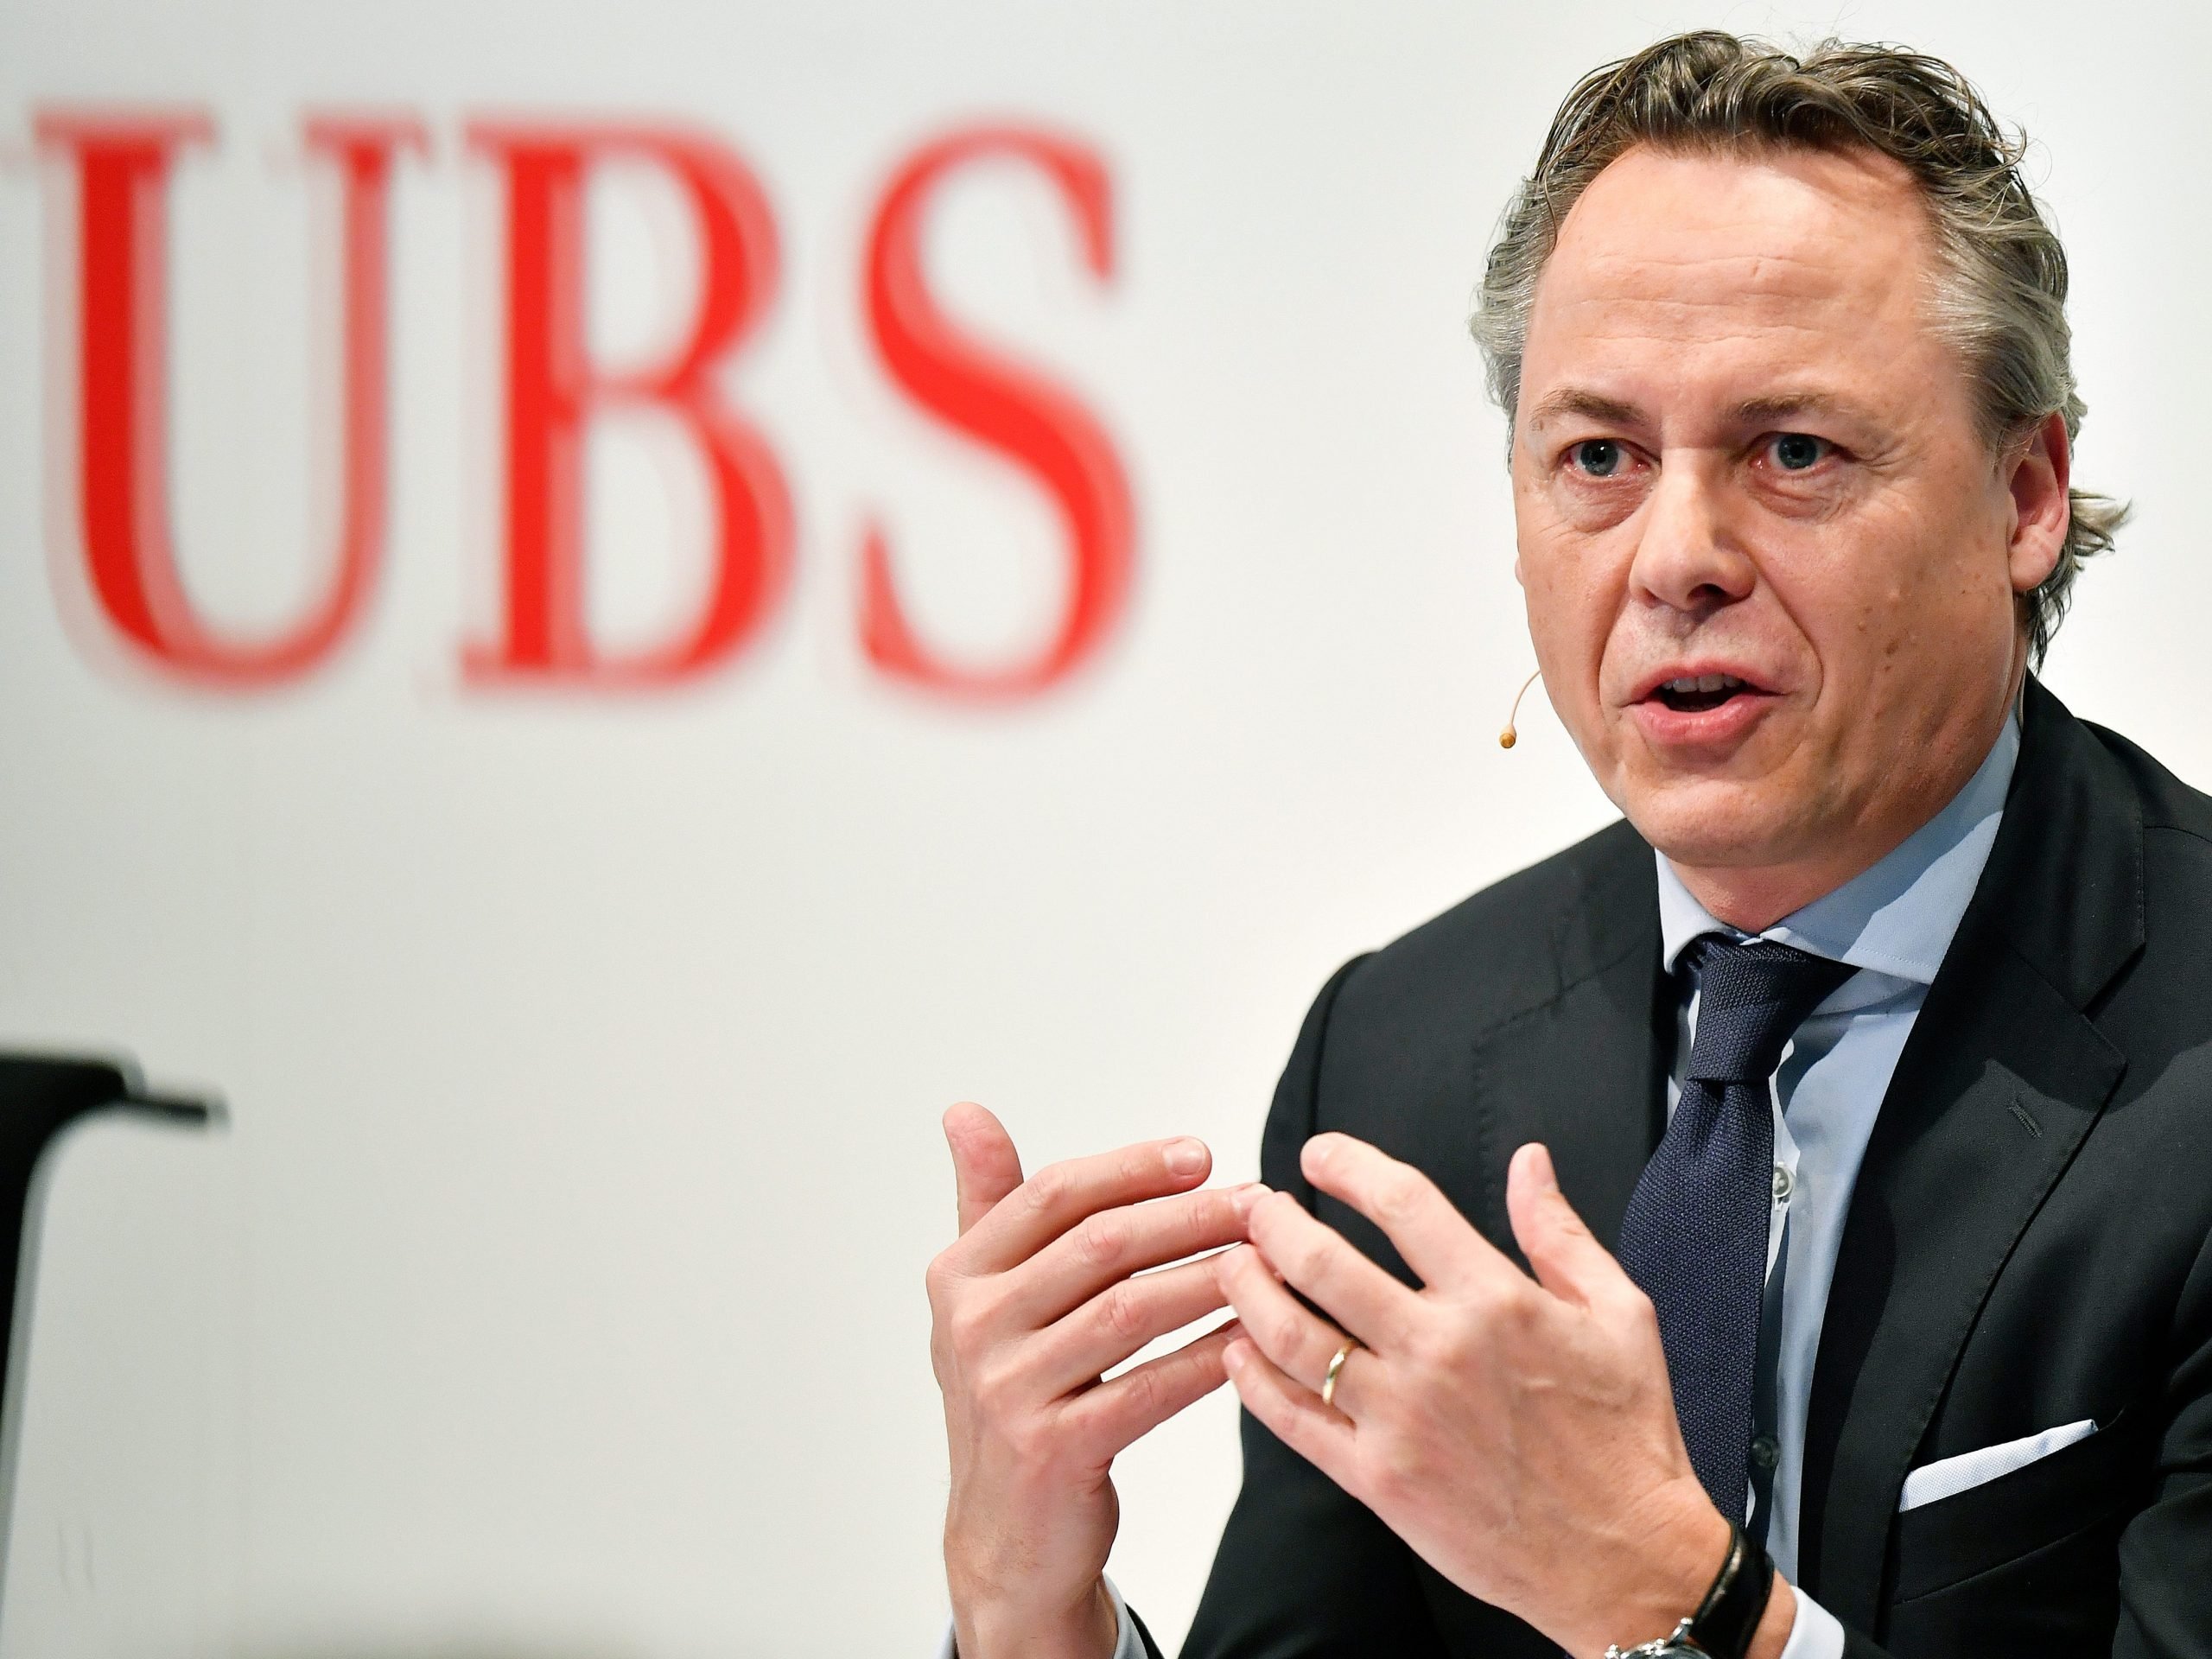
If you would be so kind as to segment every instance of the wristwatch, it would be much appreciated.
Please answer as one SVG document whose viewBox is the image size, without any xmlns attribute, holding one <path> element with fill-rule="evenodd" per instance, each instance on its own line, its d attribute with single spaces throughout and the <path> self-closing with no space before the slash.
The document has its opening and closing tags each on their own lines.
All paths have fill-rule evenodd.
<svg viewBox="0 0 2212 1659">
<path fill-rule="evenodd" d="M 1625 1649 L 1609 1645 L 1605 1659 L 1745 1659 L 1770 1596 L 1775 1574 L 1772 1563 L 1764 1548 L 1752 1544 L 1738 1525 L 1732 1525 L 1729 1547 L 1718 1575 L 1696 1610 L 1681 1621 L 1669 1637 Z"/>
</svg>

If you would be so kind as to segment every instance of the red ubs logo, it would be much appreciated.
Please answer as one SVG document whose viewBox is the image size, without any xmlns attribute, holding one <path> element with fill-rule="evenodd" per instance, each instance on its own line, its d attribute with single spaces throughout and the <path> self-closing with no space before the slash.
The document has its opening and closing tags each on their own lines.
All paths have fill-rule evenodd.
<svg viewBox="0 0 2212 1659">
<path fill-rule="evenodd" d="M 741 353 L 775 302 L 779 264 L 776 222 L 766 195 L 743 159 L 709 134 L 677 126 L 480 120 L 465 124 L 467 145 L 502 175 L 505 205 L 501 590 L 495 635 L 463 652 L 466 680 L 607 688 L 679 683 L 732 659 L 756 639 L 785 594 L 795 549 L 791 499 L 771 440 L 718 390 L 714 372 Z M 385 555 L 388 437 L 388 199 L 397 158 L 429 147 L 418 123 L 309 116 L 304 149 L 338 175 L 342 394 L 336 541 L 319 593 L 286 626 L 264 638 L 235 638 L 200 614 L 181 578 L 171 532 L 165 464 L 168 356 L 164 339 L 168 186 L 182 153 L 216 137 L 204 113 L 52 111 L 37 117 L 39 143 L 67 160 L 76 200 L 73 490 L 88 588 L 104 620 L 143 659 L 171 677 L 211 687 L 252 691 L 297 680 L 323 664 L 360 620 Z M 1014 699 L 1051 688 L 1095 653 L 1122 612 L 1135 556 L 1131 493 L 1113 443 L 1095 416 L 1068 391 L 963 331 L 938 303 L 925 275 L 921 242 L 934 194 L 948 177 L 978 160 L 1014 160 L 1053 186 L 1097 281 L 1114 275 L 1109 174 L 1093 149 L 1063 135 L 1003 125 L 959 130 L 922 147 L 895 168 L 871 215 L 861 276 L 865 329 L 878 366 L 899 392 L 935 420 L 1024 469 L 1051 499 L 1063 528 L 1066 594 L 1053 625 L 1019 658 L 985 666 L 952 660 L 920 635 L 900 597 L 884 528 L 872 522 L 862 538 L 858 634 L 864 658 L 890 679 L 957 697 Z M 709 579 L 693 614 L 653 647 L 613 654 L 594 645 L 586 613 L 582 447 L 594 415 L 624 404 L 650 406 L 680 423 L 705 466 L 711 507 Z M 647 366 L 611 372 L 593 362 L 584 340 L 584 187 L 593 167 L 616 159 L 658 167 L 677 186 L 696 233 L 702 273 L 695 311 L 675 350 Z"/>
</svg>

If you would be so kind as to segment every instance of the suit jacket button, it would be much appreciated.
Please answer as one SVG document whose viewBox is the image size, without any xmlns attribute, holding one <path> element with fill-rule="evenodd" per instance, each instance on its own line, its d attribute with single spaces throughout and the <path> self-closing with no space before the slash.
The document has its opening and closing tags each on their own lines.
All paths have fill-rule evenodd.
<svg viewBox="0 0 2212 1659">
<path fill-rule="evenodd" d="M 1755 1466 L 1763 1471 L 1771 1471 L 1777 1465 L 1779 1456 L 1779 1447 L 1777 1440 L 1771 1435 L 1761 1434 L 1754 1440 L 1751 1447 L 1751 1459 Z"/>
</svg>

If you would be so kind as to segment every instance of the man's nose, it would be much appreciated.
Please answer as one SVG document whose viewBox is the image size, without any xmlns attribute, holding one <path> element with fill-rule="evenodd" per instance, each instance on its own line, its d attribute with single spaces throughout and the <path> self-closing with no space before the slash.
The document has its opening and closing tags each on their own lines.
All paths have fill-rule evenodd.
<svg viewBox="0 0 2212 1659">
<path fill-rule="evenodd" d="M 1734 532 L 1725 488 L 1702 467 L 1693 462 L 1662 468 L 1657 483 L 1644 504 L 1642 531 L 1630 576 L 1635 587 L 1657 603 L 1700 617 L 1748 597 L 1757 584 L 1758 570 Z"/>
</svg>

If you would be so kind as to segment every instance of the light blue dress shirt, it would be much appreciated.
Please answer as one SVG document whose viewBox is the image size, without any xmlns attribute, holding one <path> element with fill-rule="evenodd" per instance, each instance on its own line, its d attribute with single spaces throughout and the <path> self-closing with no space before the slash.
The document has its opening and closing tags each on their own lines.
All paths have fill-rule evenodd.
<svg viewBox="0 0 2212 1659">
<path fill-rule="evenodd" d="M 1827 1300 L 1859 1168 L 1898 1058 L 1978 883 L 1998 832 L 2019 747 L 2018 717 L 2010 718 L 1979 771 L 1942 810 L 1874 867 L 1757 935 L 1859 969 L 1799 1027 L 1774 1079 L 1776 1173 L 1770 1232 L 1770 1275 L 1786 1251 L 1773 1384 L 1777 1460 L 1766 1541 L 1777 1568 L 1793 1582 L 1797 1573 L 1804 1425 Z M 1693 939 L 1711 931 L 1739 940 L 1752 938 L 1712 918 L 1662 856 L 1656 859 L 1663 960 L 1670 972 Z M 1800 1593 L 1799 1621 L 1783 1659 L 1829 1659 L 1844 1652 L 1840 1625 Z M 1694 995 L 1680 1014 L 1669 1109 L 1672 1110 L 1694 1032 L 1698 1000 Z"/>
<path fill-rule="evenodd" d="M 1773 1392 L 1777 1451 L 1766 1545 L 1781 1573 L 1796 1578 L 1804 1424 L 1826 1304 L 1857 1173 L 1897 1060 L 1972 897 L 1997 835 L 2021 741 L 2016 714 L 1973 778 L 1944 809 L 1874 867 L 1757 935 L 1859 969 L 1800 1026 L 1774 1079 L 1776 1166 L 1769 1249 L 1770 1276 L 1786 1249 Z M 1739 940 L 1753 938 L 1711 917 L 1662 855 L 1656 861 L 1663 962 L 1670 972 L 1694 938 L 1711 931 Z M 1797 1590 L 1797 1618 L 1781 1659 L 1842 1659 L 1846 1643 L 1840 1622 Z M 1681 1010 L 1668 1106 L 1672 1110 L 1695 1029 L 1697 998 Z M 1124 1605 L 1115 1659 L 1145 1659 L 1143 1646 Z M 941 1654 L 954 1659 L 949 1634 Z"/>
</svg>

